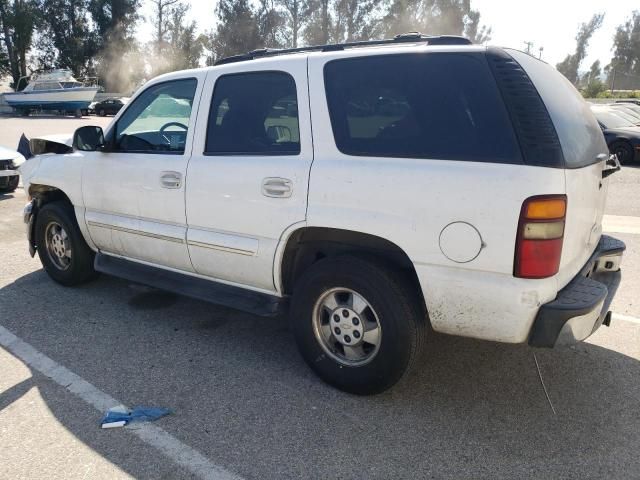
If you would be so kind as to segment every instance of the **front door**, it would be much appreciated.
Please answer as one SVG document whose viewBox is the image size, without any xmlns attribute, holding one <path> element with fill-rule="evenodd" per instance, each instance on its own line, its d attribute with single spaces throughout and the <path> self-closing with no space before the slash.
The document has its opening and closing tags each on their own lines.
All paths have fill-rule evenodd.
<svg viewBox="0 0 640 480">
<path fill-rule="evenodd" d="M 275 252 L 284 231 L 305 221 L 309 172 L 313 156 L 307 82 L 306 58 L 282 58 L 277 69 L 264 70 L 257 61 L 217 66 L 209 75 L 202 99 L 199 115 L 204 128 L 198 129 L 188 170 L 188 184 L 186 202 L 188 228 L 187 239 L 190 256 L 197 273 L 227 282 L 240 284 L 271 293 L 275 290 L 273 272 Z"/>
<path fill-rule="evenodd" d="M 82 176 L 85 219 L 92 239 L 100 251 L 179 270 L 193 271 L 186 246 L 185 193 L 185 180 L 195 123 L 194 99 L 198 98 L 206 75 L 202 73 L 192 77 L 155 83 L 136 96 L 106 133 L 108 152 L 86 152 Z"/>
</svg>

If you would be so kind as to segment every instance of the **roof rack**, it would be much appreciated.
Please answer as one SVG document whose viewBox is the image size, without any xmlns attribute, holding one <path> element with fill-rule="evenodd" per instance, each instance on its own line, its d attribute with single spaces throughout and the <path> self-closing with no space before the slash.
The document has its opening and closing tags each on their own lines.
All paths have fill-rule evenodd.
<svg viewBox="0 0 640 480">
<path fill-rule="evenodd" d="M 404 43 L 419 43 L 424 42 L 429 45 L 469 45 L 473 43 L 465 37 L 449 35 L 432 36 L 428 35 L 424 35 L 418 32 L 410 32 L 408 33 L 400 34 L 391 39 L 361 41 L 311 46 L 295 48 L 281 49 L 262 48 L 251 51 L 247 53 L 226 57 L 215 62 L 214 65 L 220 65 L 256 59 L 257 58 L 283 55 L 295 53 L 320 51 L 324 52 L 345 50 L 343 49 L 381 45 L 390 45 Z"/>
</svg>

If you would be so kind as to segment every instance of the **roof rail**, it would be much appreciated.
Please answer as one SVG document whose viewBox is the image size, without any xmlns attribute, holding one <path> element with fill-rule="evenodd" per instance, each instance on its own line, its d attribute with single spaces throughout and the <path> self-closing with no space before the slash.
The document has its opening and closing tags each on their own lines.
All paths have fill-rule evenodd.
<svg viewBox="0 0 640 480">
<path fill-rule="evenodd" d="M 267 48 L 257 49 L 246 53 L 223 58 L 215 62 L 214 65 L 219 65 L 244 61 L 265 57 L 283 55 L 295 53 L 321 51 L 325 52 L 332 51 L 340 51 L 348 48 L 352 48 L 382 45 L 390 45 L 402 43 L 420 43 L 424 42 L 428 45 L 469 45 L 473 43 L 466 38 L 460 36 L 446 35 L 435 36 L 425 35 L 418 32 L 409 32 L 397 35 L 391 39 L 360 41 L 321 45 L 283 49 L 275 49 Z"/>
</svg>

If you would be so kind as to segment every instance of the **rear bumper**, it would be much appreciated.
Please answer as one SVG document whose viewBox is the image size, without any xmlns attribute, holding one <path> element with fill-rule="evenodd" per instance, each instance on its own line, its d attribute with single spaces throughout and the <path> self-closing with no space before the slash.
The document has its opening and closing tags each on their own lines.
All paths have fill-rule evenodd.
<svg viewBox="0 0 640 480">
<path fill-rule="evenodd" d="M 570 344 L 584 340 L 604 323 L 608 326 L 610 318 L 609 308 L 621 280 L 620 264 L 625 244 L 621 241 L 603 234 L 596 249 L 588 261 L 576 277 L 559 292 L 555 300 L 545 304 L 539 310 L 532 327 L 529 342 L 532 347 L 551 347 Z"/>
</svg>

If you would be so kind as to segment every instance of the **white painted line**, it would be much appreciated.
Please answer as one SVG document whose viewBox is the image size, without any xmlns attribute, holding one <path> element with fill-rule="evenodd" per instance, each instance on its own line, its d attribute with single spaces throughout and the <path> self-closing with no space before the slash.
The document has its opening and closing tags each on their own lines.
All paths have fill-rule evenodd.
<svg viewBox="0 0 640 480">
<path fill-rule="evenodd" d="M 630 216 L 604 215 L 602 224 L 604 232 L 613 233 L 621 233 L 640 234 L 640 217 Z"/>
<path fill-rule="evenodd" d="M 638 318 L 631 316 L 621 314 L 613 313 L 612 315 L 612 319 L 613 321 L 617 320 L 621 320 L 638 324 L 640 324 L 640 318 Z"/>
<path fill-rule="evenodd" d="M 0 344 L 32 368 L 38 371 L 94 407 L 102 413 L 111 408 L 123 408 L 122 403 L 97 388 L 76 374 L 59 364 L 16 336 L 0 325 Z M 240 477 L 213 463 L 202 454 L 174 437 L 158 426 L 146 423 L 141 423 L 135 428 L 126 429 L 148 444 L 157 449 L 174 462 L 183 467 L 199 478 L 207 480 L 242 480 Z"/>
</svg>

